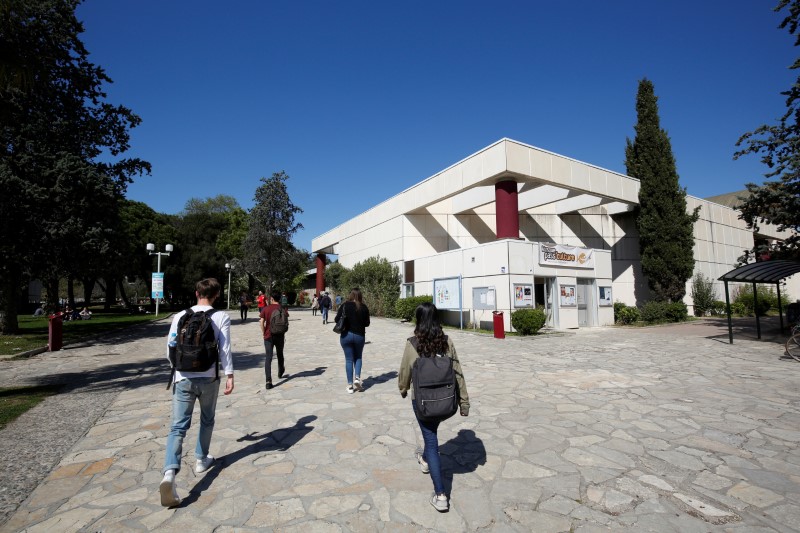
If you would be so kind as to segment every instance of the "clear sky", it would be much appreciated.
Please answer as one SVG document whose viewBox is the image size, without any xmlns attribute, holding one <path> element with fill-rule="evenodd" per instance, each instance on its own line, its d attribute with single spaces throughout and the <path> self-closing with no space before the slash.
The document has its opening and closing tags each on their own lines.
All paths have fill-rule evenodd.
<svg viewBox="0 0 800 533">
<path fill-rule="evenodd" d="M 776 28 L 785 14 L 771 11 L 777 0 L 596 0 L 550 1 L 348 0 L 332 1 L 86 0 L 77 11 L 87 30 L 82 37 L 95 63 L 103 67 L 114 81 L 108 88 L 109 102 L 128 106 L 144 120 L 132 133 L 132 154 L 153 163 L 152 175 L 137 178 L 127 195 L 163 213 L 178 213 L 189 199 L 228 194 L 249 210 L 260 177 L 285 170 L 291 200 L 305 211 L 297 217 L 304 227 L 293 240 L 297 246 L 311 250 L 311 239 L 502 138 L 507 137 L 623 174 L 625 138 L 634 136 L 636 85 L 644 76 L 653 81 L 659 100 L 661 122 L 670 135 L 681 183 L 690 195 L 704 197 L 739 190 L 748 182 L 762 182 L 766 168 L 756 155 L 733 161 L 738 136 L 764 123 L 774 123 L 785 109 L 782 94 L 797 77 L 788 68 L 796 54 L 790 34 Z"/>
</svg>

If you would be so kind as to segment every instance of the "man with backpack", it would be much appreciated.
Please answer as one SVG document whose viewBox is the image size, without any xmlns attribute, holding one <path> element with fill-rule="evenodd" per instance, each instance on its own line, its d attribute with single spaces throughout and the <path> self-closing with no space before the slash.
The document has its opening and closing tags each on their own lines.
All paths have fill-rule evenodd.
<svg viewBox="0 0 800 533">
<path fill-rule="evenodd" d="M 199 432 L 195 449 L 196 462 L 195 471 L 199 474 L 209 469 L 215 460 L 209 453 L 220 381 L 220 363 L 226 378 L 225 395 L 231 394 L 235 386 L 230 337 L 230 318 L 226 312 L 214 312 L 212 305 L 221 292 L 221 286 L 215 278 L 207 278 L 196 283 L 197 305 L 175 315 L 168 336 L 168 346 L 167 355 L 172 367 L 172 421 L 167 440 L 165 462 L 160 489 L 161 504 L 166 507 L 173 507 L 180 504 L 181 500 L 176 491 L 175 477 L 181 468 L 182 443 L 190 424 L 195 401 L 199 401 L 201 411 Z"/>
<path fill-rule="evenodd" d="M 327 292 L 324 292 L 322 297 L 320 301 L 320 307 L 322 312 L 323 324 L 327 324 L 329 311 L 332 306 L 332 301 L 330 297 Z"/>
<path fill-rule="evenodd" d="M 283 378 L 285 374 L 284 355 L 285 334 L 288 330 L 289 325 L 288 321 L 289 315 L 288 310 L 283 308 L 280 304 L 281 296 L 280 292 L 276 291 L 271 294 L 270 304 L 261 311 L 260 318 L 260 324 L 263 335 L 266 355 L 265 370 L 266 383 L 265 388 L 268 390 L 273 388 L 271 368 L 273 353 L 273 346 L 277 352 L 278 366 L 278 379 Z"/>
</svg>

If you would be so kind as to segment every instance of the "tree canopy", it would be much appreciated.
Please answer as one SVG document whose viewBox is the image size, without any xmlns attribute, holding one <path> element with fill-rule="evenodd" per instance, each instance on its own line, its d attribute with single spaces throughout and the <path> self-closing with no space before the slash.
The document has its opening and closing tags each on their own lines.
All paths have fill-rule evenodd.
<svg viewBox="0 0 800 533">
<path fill-rule="evenodd" d="M 129 108 L 107 103 L 103 85 L 112 82 L 102 69 L 89 61 L 89 54 L 79 37 L 84 28 L 74 15 L 78 0 L 14 0 L 3 2 L 0 11 L 0 40 L 3 56 L 0 80 L 0 219 L 13 222 L 0 226 L 0 329 L 5 333 L 17 331 L 17 308 L 21 287 L 34 277 L 42 278 L 50 286 L 62 276 L 69 276 L 92 267 L 91 260 L 109 252 L 113 233 L 118 226 L 117 203 L 135 175 L 150 171 L 149 163 L 141 160 L 119 158 L 129 147 L 129 130 L 141 122 Z"/>
<path fill-rule="evenodd" d="M 639 84 L 636 103 L 637 119 L 634 141 L 628 139 L 625 147 L 627 174 L 640 180 L 639 205 L 636 221 L 639 237 L 642 271 L 656 300 L 679 301 L 685 296 L 687 280 L 691 278 L 694 267 L 693 247 L 694 243 L 693 225 L 698 219 L 698 208 L 691 214 L 687 213 L 686 192 L 680 185 L 670 141 L 666 131 L 661 128 L 656 95 L 652 81 L 643 78 Z"/>
<path fill-rule="evenodd" d="M 290 239 L 303 225 L 295 221 L 296 214 L 302 213 L 302 209 L 292 203 L 285 183 L 290 177 L 282 171 L 272 174 L 270 178 L 260 178 L 261 184 L 256 190 L 254 199 L 255 204 L 251 211 L 247 234 L 244 241 L 243 262 L 247 271 L 259 278 L 268 291 L 275 285 L 288 285 L 298 272 L 306 263 L 308 255 L 306 251 L 297 249 Z"/>
<path fill-rule="evenodd" d="M 734 154 L 735 159 L 747 154 L 759 154 L 763 163 L 770 169 L 764 176 L 768 179 L 761 185 L 748 182 L 747 187 L 749 194 L 738 208 L 741 212 L 740 217 L 749 227 L 758 231 L 760 224 L 766 223 L 774 225 L 781 231 L 789 231 L 790 235 L 784 240 L 771 245 L 764 242 L 745 252 L 741 262 L 747 262 L 752 255 L 762 256 L 767 253 L 772 258 L 800 259 L 800 181 L 800 95 L 800 75 L 792 86 L 782 93 L 786 98 L 786 110 L 776 125 L 763 125 L 742 136 L 737 143 L 741 150 Z M 800 0 L 781 0 L 774 11 L 780 11 L 788 7 L 788 13 L 779 26 L 795 37 L 794 46 L 800 45 L 798 27 L 800 23 Z M 789 67 L 794 70 L 800 68 L 800 57 Z"/>
</svg>

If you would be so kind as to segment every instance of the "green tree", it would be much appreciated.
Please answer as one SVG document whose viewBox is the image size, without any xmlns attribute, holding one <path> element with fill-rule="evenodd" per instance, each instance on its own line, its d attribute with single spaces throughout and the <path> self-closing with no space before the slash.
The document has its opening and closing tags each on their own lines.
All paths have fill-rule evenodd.
<svg viewBox="0 0 800 533">
<path fill-rule="evenodd" d="M 344 280 L 347 284 L 344 288 L 343 294 L 347 294 L 349 289 L 356 286 L 360 288 L 371 313 L 377 316 L 392 316 L 399 296 L 401 280 L 398 267 L 388 262 L 385 258 L 371 257 L 362 262 L 356 263 L 350 271 L 344 276 Z"/>
<path fill-rule="evenodd" d="M 347 279 L 347 275 L 349 274 L 349 270 L 337 261 L 326 265 L 324 275 L 326 286 L 330 288 L 335 294 L 346 294 L 350 287 L 350 283 Z"/>
<path fill-rule="evenodd" d="M 10 333 L 18 331 L 17 310 L 21 287 L 35 277 L 41 277 L 55 295 L 59 277 L 82 275 L 91 254 L 108 247 L 116 219 L 115 200 L 121 198 L 134 175 L 149 171 L 150 165 L 142 160 L 118 158 L 129 148 L 129 130 L 141 122 L 128 108 L 107 103 L 103 85 L 112 82 L 102 69 L 88 61 L 89 54 L 78 36 L 84 29 L 74 14 L 78 0 L 6 0 L 0 8 L 0 27 L 3 55 L 0 72 L 0 217 L 4 222 L 0 228 L 0 333 Z"/>
<path fill-rule="evenodd" d="M 274 287 L 289 286 L 293 278 L 303 269 L 307 258 L 307 252 L 296 249 L 291 240 L 292 236 L 304 226 L 295 221 L 295 216 L 304 211 L 292 203 L 285 184 L 289 177 L 284 171 L 272 173 L 270 178 L 260 178 L 261 184 L 256 190 L 254 206 L 251 211 L 247 234 L 244 241 L 243 262 L 246 269 L 260 279 L 267 292 Z"/>
<path fill-rule="evenodd" d="M 634 141 L 628 139 L 626 145 L 626 165 L 628 175 L 640 179 L 639 203 L 636 224 L 639 235 L 642 269 L 655 298 L 664 301 L 681 301 L 686 291 L 686 282 L 691 276 L 694 268 L 693 245 L 693 224 L 698 220 L 698 207 L 692 214 L 687 213 L 686 192 L 680 185 L 670 141 L 666 131 L 660 127 L 657 100 L 652 82 L 644 78 L 639 84 L 636 103 L 637 121 Z"/>
<path fill-rule="evenodd" d="M 760 154 L 761 160 L 770 170 L 764 176 L 768 179 L 760 186 L 753 183 L 746 184 L 749 194 L 738 208 L 742 219 L 757 232 L 761 223 L 773 224 L 781 231 L 787 230 L 791 233 L 787 238 L 772 245 L 761 242 L 746 252 L 740 260 L 746 263 L 750 257 L 768 254 L 773 258 L 800 259 L 800 149 L 800 75 L 791 88 L 782 93 L 786 98 L 786 110 L 777 125 L 763 125 L 741 137 L 736 145 L 743 149 L 735 153 L 734 160 L 746 154 Z M 800 45 L 798 26 L 800 22 L 800 0 L 781 0 L 775 8 L 776 12 L 788 7 L 788 13 L 779 26 L 794 36 L 794 46 Z M 789 68 L 800 69 L 800 57 Z"/>
</svg>

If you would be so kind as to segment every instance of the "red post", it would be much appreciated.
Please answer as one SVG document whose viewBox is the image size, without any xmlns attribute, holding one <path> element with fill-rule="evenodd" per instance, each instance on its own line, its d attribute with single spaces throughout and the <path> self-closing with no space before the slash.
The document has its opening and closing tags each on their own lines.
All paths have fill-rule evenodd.
<svg viewBox="0 0 800 533">
<path fill-rule="evenodd" d="M 501 339 L 505 338 L 504 324 L 503 315 L 503 311 L 493 311 L 493 332 L 495 338 Z"/>
<path fill-rule="evenodd" d="M 326 257 L 324 253 L 318 253 L 316 257 L 316 294 L 319 295 L 325 290 L 325 283 L 324 274 Z"/>
<path fill-rule="evenodd" d="M 48 351 L 58 351 L 62 349 L 63 345 L 63 313 L 59 312 L 49 316 L 48 341 Z"/>
<path fill-rule="evenodd" d="M 495 188 L 496 220 L 496 233 L 497 239 L 511 238 L 514 239 L 519 239 L 519 215 L 517 185 L 515 181 L 510 180 L 496 183 Z"/>
</svg>

